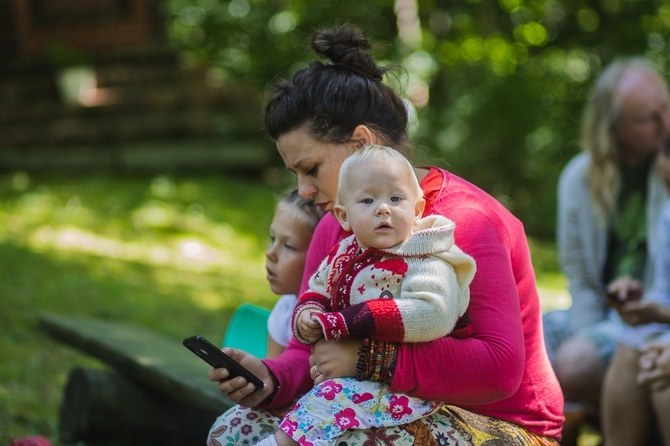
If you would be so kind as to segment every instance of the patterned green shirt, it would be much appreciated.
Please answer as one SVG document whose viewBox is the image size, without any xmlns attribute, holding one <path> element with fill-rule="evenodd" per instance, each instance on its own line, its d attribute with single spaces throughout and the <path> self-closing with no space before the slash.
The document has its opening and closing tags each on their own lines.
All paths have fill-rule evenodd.
<svg viewBox="0 0 670 446">
<path fill-rule="evenodd" d="M 608 240 L 608 253 L 605 271 L 605 283 L 608 283 L 618 277 L 629 275 L 641 281 L 645 267 L 647 251 L 646 240 L 647 236 L 646 211 L 647 189 L 647 180 L 650 162 L 631 169 L 621 168 L 621 190 L 617 202 L 618 210 L 610 228 Z"/>
</svg>

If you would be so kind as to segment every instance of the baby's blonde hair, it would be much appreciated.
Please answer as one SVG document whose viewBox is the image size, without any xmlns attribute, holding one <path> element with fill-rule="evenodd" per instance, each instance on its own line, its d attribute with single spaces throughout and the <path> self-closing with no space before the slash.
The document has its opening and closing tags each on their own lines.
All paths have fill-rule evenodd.
<svg viewBox="0 0 670 446">
<path fill-rule="evenodd" d="M 411 178 L 413 178 L 418 198 L 423 197 L 423 193 L 413 167 L 407 158 L 400 152 L 390 147 L 370 143 L 364 145 L 356 152 L 344 160 L 340 168 L 337 187 L 336 204 L 342 204 L 341 196 L 341 192 L 346 184 L 349 171 L 357 165 L 371 161 L 381 164 L 399 163 L 407 168 L 411 174 Z"/>
</svg>

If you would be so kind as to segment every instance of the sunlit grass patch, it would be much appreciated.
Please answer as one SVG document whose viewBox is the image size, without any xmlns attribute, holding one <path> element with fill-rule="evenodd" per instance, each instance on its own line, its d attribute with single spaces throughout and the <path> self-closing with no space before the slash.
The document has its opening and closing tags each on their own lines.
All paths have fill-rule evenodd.
<svg viewBox="0 0 670 446">
<path fill-rule="evenodd" d="M 69 370 L 76 365 L 102 365 L 79 353 L 42 335 L 37 328 L 37 316 L 44 311 L 141 323 L 179 341 L 185 336 L 198 333 L 220 341 L 231 311 L 241 302 L 247 300 L 269 308 L 275 300 L 264 279 L 264 250 L 277 191 L 266 185 L 219 177 L 181 178 L 169 176 L 120 178 L 103 176 L 65 177 L 34 177 L 19 173 L 0 177 L 0 328 L 0 444 L 7 444 L 15 437 L 39 434 L 56 441 L 55 429 L 61 392 Z"/>
<path fill-rule="evenodd" d="M 540 240 L 530 237 L 529 243 L 538 286 L 538 291 L 543 311 L 569 308 L 571 301 L 567 289 L 567 283 L 565 277 L 560 271 L 556 249 L 554 241 Z"/>
</svg>

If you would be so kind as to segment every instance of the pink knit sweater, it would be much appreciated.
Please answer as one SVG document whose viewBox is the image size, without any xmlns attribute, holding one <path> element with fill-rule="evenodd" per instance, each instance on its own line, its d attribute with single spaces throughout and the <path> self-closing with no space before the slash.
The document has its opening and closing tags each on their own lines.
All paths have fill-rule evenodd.
<svg viewBox="0 0 670 446">
<path fill-rule="evenodd" d="M 455 244 L 476 260 L 477 272 L 470 288 L 470 304 L 467 314 L 473 329 L 472 337 L 466 339 L 442 338 L 431 342 L 416 344 L 403 344 L 399 350 L 397 366 L 390 390 L 423 398 L 440 400 L 477 413 L 510 421 L 538 434 L 559 437 L 563 420 L 563 399 L 561 390 L 547 357 L 542 335 L 541 312 L 529 250 L 522 223 L 492 197 L 472 184 L 442 169 L 432 168 L 421 183 L 427 203 L 424 215 L 441 214 L 455 222 Z M 293 339 L 284 353 L 278 358 L 264 361 L 280 383 L 279 390 L 269 407 L 278 407 L 286 404 L 312 386 L 308 363 L 310 348 Z M 316 229 L 308 255 L 303 286 L 331 249 L 343 236 L 340 225 L 328 214 Z"/>
</svg>

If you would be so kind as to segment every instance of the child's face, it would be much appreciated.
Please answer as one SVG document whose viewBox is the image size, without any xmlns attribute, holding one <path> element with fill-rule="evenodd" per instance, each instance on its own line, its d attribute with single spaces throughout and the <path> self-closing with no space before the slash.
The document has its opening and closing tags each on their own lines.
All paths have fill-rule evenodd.
<svg viewBox="0 0 670 446">
<path fill-rule="evenodd" d="M 335 214 L 345 230 L 353 231 L 359 244 L 363 248 L 371 247 L 381 249 L 389 248 L 407 239 L 412 232 L 415 222 L 421 217 L 425 202 L 419 194 L 420 190 L 412 173 L 411 168 L 399 162 L 394 162 L 386 164 L 367 162 L 350 170 L 344 189 L 341 194 L 343 204 L 335 206 Z"/>
<path fill-rule="evenodd" d="M 301 284 L 307 250 L 313 233 L 313 227 L 308 217 L 293 205 L 281 202 L 277 207 L 270 229 L 270 244 L 266 252 L 266 260 L 267 278 L 272 292 L 278 295 L 287 294 L 298 294 Z"/>
</svg>

